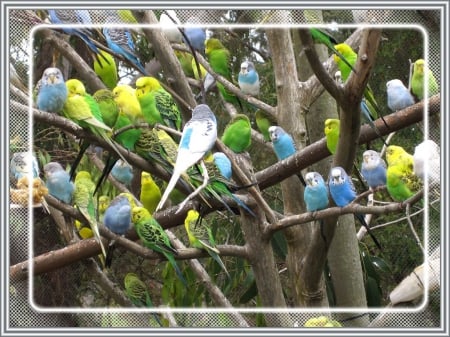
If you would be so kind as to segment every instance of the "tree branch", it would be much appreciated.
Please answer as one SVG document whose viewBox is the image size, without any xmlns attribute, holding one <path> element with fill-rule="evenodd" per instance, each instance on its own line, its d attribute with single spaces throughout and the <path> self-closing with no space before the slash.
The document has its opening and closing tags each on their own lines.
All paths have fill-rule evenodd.
<svg viewBox="0 0 450 337">
<path fill-rule="evenodd" d="M 326 147 L 326 140 L 324 138 L 298 151 L 293 155 L 267 168 L 256 173 L 256 178 L 261 189 L 269 187 L 295 174 L 326 157 L 331 155 Z M 381 135 L 385 135 L 391 132 L 396 131 L 423 120 L 424 112 L 424 102 L 422 101 L 404 109 L 383 117 L 389 125 L 389 130 L 385 127 L 383 122 L 379 119 L 374 122 Z M 358 139 L 358 144 L 363 144 L 369 142 L 378 138 L 378 136 L 368 124 L 361 127 Z M 430 116 L 440 112 L 440 93 L 429 99 L 428 106 L 428 113 Z"/>
</svg>

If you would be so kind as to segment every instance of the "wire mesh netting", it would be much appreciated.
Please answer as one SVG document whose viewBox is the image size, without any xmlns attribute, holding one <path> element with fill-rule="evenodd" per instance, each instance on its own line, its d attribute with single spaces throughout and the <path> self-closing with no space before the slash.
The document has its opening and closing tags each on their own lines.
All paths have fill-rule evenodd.
<svg viewBox="0 0 450 337">
<path fill-rule="evenodd" d="M 153 314 L 133 312 L 125 309 L 118 312 L 93 312 L 88 310 L 108 307 L 116 309 L 123 307 L 105 283 L 100 269 L 101 257 L 91 257 L 34 277 L 30 288 L 22 273 L 16 273 L 17 279 L 10 278 L 9 299 L 9 327 L 31 328 L 36 327 L 156 327 L 160 324 Z M 234 25 L 258 23 L 281 25 L 333 23 L 333 27 L 343 26 L 339 32 L 355 30 L 347 24 L 393 24 L 392 28 L 383 25 L 384 39 L 389 40 L 396 30 L 401 29 L 410 32 L 416 31 L 418 56 L 428 52 L 429 65 L 436 77 L 440 79 L 441 49 L 439 12 L 424 10 L 372 10 L 289 10 L 176 10 L 176 14 L 181 23 L 199 23 L 207 25 L 219 25 L 232 36 Z M 63 231 L 40 205 L 36 205 L 31 209 L 15 204 L 10 207 L 9 222 L 10 267 L 28 260 L 30 250 L 33 257 L 63 249 L 74 234 L 65 235 Z M 43 22 L 48 22 L 46 10 L 29 10 L 15 9 L 8 12 L 10 26 L 10 66 L 14 68 L 20 79 L 27 85 L 29 77 L 33 76 L 30 84 L 35 85 L 43 70 L 53 62 L 55 56 L 48 51 L 40 35 L 35 35 L 30 39 L 30 31 Z M 15 106 L 10 105 L 10 159 L 15 152 L 28 151 L 30 142 L 38 158 L 40 166 L 51 159 L 67 166 L 72 163 L 76 155 L 73 149 L 66 150 L 76 142 L 56 129 L 37 123 L 29 128 L 29 116 Z M 373 326 L 398 328 L 409 327 L 437 327 L 441 325 L 440 310 L 440 291 L 431 292 L 426 304 L 421 308 L 422 300 L 405 305 L 405 312 L 393 312 L 380 315 L 381 311 L 354 313 L 350 315 L 333 314 L 335 320 L 345 316 L 350 327 L 352 318 L 368 317 Z M 112 285 L 122 289 L 124 275 L 131 270 L 137 270 L 146 279 L 151 295 L 170 297 L 179 289 L 168 289 L 155 275 L 155 271 L 166 276 L 172 272 L 165 264 L 140 258 L 119 246 L 115 253 L 120 260 L 106 273 Z M 410 231 L 409 225 L 404 221 L 391 234 L 397 237 L 395 261 L 392 256 L 386 258 L 394 267 L 397 278 L 387 277 L 380 282 L 390 290 L 423 262 L 423 255 Z M 223 312 L 199 312 L 188 310 L 164 315 L 164 324 L 185 327 L 225 327 L 244 326 L 235 313 Z M 296 312 L 293 307 L 292 312 L 242 312 L 242 318 L 251 326 L 286 327 L 301 326 L 309 319 L 323 314 L 312 312 Z M 440 248 L 440 207 L 438 202 L 431 206 L 426 227 L 422 223 L 422 212 L 412 218 L 420 240 L 424 240 L 424 230 L 428 228 L 428 246 L 430 253 Z M 110 15 L 117 17 L 117 11 L 105 9 L 89 10 L 93 24 L 103 24 Z M 430 138 L 440 143 L 440 116 L 430 117 L 427 131 Z M 185 295 L 184 300 L 196 307 L 201 307 L 211 302 L 209 297 L 198 303 L 191 298 L 206 290 L 198 283 L 194 283 L 198 288 Z M 242 297 L 244 291 L 236 285 L 226 295 L 236 299 Z M 249 265 L 232 258 L 226 264 L 247 270 L 251 269 Z M 120 75 L 124 81 L 136 74 L 124 65 Z M 28 105 L 27 99 L 11 91 L 10 99 Z M 256 308 L 260 305 L 256 297 L 247 304 L 247 308 Z M 418 28 L 411 25 L 422 25 L 426 29 L 427 39 Z M 407 58 L 403 62 L 403 68 L 409 70 L 409 64 Z M 225 278 L 218 277 L 217 283 L 226 284 Z M 15 187 L 16 179 L 10 176 L 11 187 Z M 379 73 L 374 73 L 380 82 L 385 78 Z M 385 289 L 383 293 L 385 303 L 389 292 Z M 421 129 L 424 124 L 417 124 L 414 128 Z M 44 308 L 50 312 L 40 312 L 38 308 Z M 402 79 L 407 84 L 408 75 Z M 90 163 L 82 162 L 85 168 Z M 177 305 L 184 307 L 181 300 Z M 399 58 L 403 56 L 398 48 Z M 158 306 L 166 303 L 153 303 Z M 340 322 L 346 326 L 345 319 Z M 407 312 L 416 308 L 420 310 Z M 403 29 L 399 24 L 406 25 Z M 393 72 L 397 69 L 387 69 Z M 62 307 L 66 312 L 60 312 Z"/>
</svg>

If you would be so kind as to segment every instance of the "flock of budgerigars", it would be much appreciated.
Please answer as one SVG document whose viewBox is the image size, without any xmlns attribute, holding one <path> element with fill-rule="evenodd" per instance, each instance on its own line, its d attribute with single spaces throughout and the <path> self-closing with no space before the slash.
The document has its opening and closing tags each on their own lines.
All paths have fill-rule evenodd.
<svg viewBox="0 0 450 337">
<path fill-rule="evenodd" d="M 254 215 L 253 211 L 234 194 L 232 178 L 232 162 L 223 152 L 212 151 L 218 136 L 217 121 L 214 113 L 208 105 L 202 103 L 192 108 L 192 118 L 183 124 L 178 104 L 156 77 L 146 76 L 146 69 L 136 55 L 131 30 L 110 24 L 124 21 L 126 11 L 112 11 L 102 31 L 105 43 L 112 54 L 101 49 L 94 43 L 90 28 L 62 27 L 63 33 L 77 36 L 83 40 L 95 57 L 94 70 L 106 87 L 90 95 L 81 80 L 73 78 L 65 80 L 61 70 L 56 67 L 46 68 L 36 87 L 35 108 L 67 118 L 109 144 L 107 157 L 100 181 L 94 182 L 89 171 L 76 169 L 90 143 L 85 138 L 80 142 L 80 153 L 68 172 L 59 162 L 49 162 L 43 166 L 44 180 L 39 179 L 39 165 L 31 152 L 19 152 L 12 155 L 10 170 L 17 184 L 11 191 L 11 203 L 28 204 L 29 178 L 33 179 L 33 202 L 40 203 L 48 193 L 63 203 L 73 205 L 81 212 L 90 227 L 76 221 L 77 230 L 82 238 L 95 237 L 101 246 L 106 266 L 111 265 L 112 245 L 104 248 L 97 224 L 101 223 L 117 235 L 125 235 L 133 225 L 143 245 L 164 255 L 172 265 L 182 282 L 186 282 L 174 258 L 178 251 L 172 245 L 167 234 L 152 215 L 163 208 L 170 199 L 172 205 L 185 205 L 186 196 L 176 188 L 178 184 L 188 191 L 199 190 L 196 200 L 205 205 L 211 197 L 216 199 L 229 210 L 228 199 L 232 198 L 245 212 Z M 440 153 L 438 145 L 429 139 L 416 146 L 413 156 L 397 145 L 386 146 L 386 163 L 379 152 L 372 150 L 364 151 L 360 173 L 371 190 L 385 186 L 391 198 L 396 202 L 405 201 L 420 190 L 426 175 L 430 185 L 438 185 L 440 178 Z M 213 71 L 234 83 L 230 67 L 230 53 L 217 38 L 208 37 L 204 28 L 194 25 L 179 29 L 175 24 L 177 20 L 173 11 L 165 11 L 161 16 L 162 31 L 170 42 L 186 44 L 189 48 L 205 57 Z M 340 208 L 353 202 L 357 194 L 351 178 L 342 167 L 332 167 L 326 180 L 317 171 L 297 174 L 304 185 L 304 202 L 308 212 L 319 211 L 331 206 L 330 199 Z M 414 62 L 409 90 L 398 78 L 386 82 L 388 108 L 394 112 L 403 109 L 439 92 L 439 85 L 422 58 Z M 110 174 L 128 187 L 131 183 L 134 171 L 125 157 L 128 150 L 161 166 L 171 176 L 163 192 L 148 172 L 142 172 L 140 194 L 136 197 L 130 193 L 120 193 L 112 199 L 105 195 L 96 197 L 99 187 Z M 276 124 L 274 116 L 254 107 L 258 130 L 266 141 L 271 141 L 276 156 L 280 161 L 293 155 L 297 150 L 293 138 L 280 126 Z M 197 209 L 187 211 L 185 227 L 191 246 L 206 250 L 228 275 L 209 228 Z M 339 69 L 340 80 L 344 83 L 353 71 L 358 54 L 346 43 L 336 43 L 331 36 L 319 29 L 310 29 L 314 42 L 325 44 L 330 50 Z M 251 144 L 251 120 L 245 113 L 237 113 L 227 125 L 220 139 L 234 153 L 246 152 Z M 203 81 L 203 94 L 216 85 L 224 100 L 238 106 L 238 99 L 196 62 L 191 52 L 175 50 L 176 55 L 187 75 Z M 253 63 L 245 59 L 237 78 L 238 86 L 244 94 L 258 97 L 260 90 L 260 79 Z M 48 10 L 49 22 L 56 24 L 91 23 L 88 10 Z M 378 105 L 369 86 L 365 90 L 361 105 L 362 118 L 379 134 L 373 122 L 378 116 Z M 129 296 L 143 305 L 152 304 L 144 287 L 135 274 L 127 274 L 125 284 Z M 116 64 L 118 57 L 126 61 L 143 75 L 135 81 L 135 87 L 125 84 L 118 84 L 118 72 Z M 331 154 L 335 153 L 339 139 L 340 119 L 327 119 L 324 124 L 327 147 Z M 382 247 L 371 232 L 362 214 L 355 214 L 377 245 Z M 128 126 L 133 126 L 114 136 L 114 132 Z M 168 128 L 179 132 L 173 134 Z"/>
</svg>

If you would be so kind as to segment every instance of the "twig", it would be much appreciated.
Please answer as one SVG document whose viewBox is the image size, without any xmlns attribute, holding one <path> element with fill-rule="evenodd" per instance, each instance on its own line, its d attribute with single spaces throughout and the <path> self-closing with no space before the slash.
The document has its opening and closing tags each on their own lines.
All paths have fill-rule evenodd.
<svg viewBox="0 0 450 337">
<path fill-rule="evenodd" d="M 413 235 L 417 242 L 422 252 L 425 257 L 425 250 L 416 231 L 415 232 L 414 226 L 411 219 L 410 212 L 410 205 L 408 202 L 406 205 L 406 216 L 408 224 L 413 234 Z"/>
</svg>

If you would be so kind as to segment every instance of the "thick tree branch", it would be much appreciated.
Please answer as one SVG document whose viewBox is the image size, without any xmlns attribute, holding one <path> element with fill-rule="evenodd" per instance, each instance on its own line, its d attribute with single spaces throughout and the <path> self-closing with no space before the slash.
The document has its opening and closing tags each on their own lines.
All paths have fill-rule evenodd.
<svg viewBox="0 0 450 337">
<path fill-rule="evenodd" d="M 295 174 L 326 157 L 331 155 L 326 147 L 326 140 L 324 138 L 298 151 L 293 155 L 255 174 L 260 188 L 264 189 L 273 185 Z M 386 116 L 384 118 L 389 126 L 389 130 L 385 127 L 383 122 L 379 119 L 374 122 L 381 134 L 385 135 L 391 132 L 396 131 L 423 120 L 424 112 L 424 102 L 422 101 L 414 105 Z M 358 144 L 363 144 L 379 138 L 370 126 L 366 124 L 361 127 L 358 139 Z M 430 116 L 440 112 L 440 95 L 438 94 L 429 99 L 428 106 L 428 113 Z"/>
<path fill-rule="evenodd" d="M 299 35 L 302 42 L 305 54 L 313 71 L 315 75 L 319 81 L 323 86 L 338 102 L 342 101 L 343 89 L 337 86 L 333 78 L 331 78 L 329 74 L 320 61 L 314 46 L 311 34 L 309 29 L 299 29 Z"/>
<path fill-rule="evenodd" d="M 284 217 L 275 224 L 272 224 L 266 227 L 265 234 L 271 236 L 274 232 L 294 225 L 303 224 L 327 218 L 337 219 L 341 215 L 352 213 L 382 215 L 388 213 L 392 213 L 405 211 L 409 205 L 413 205 L 422 199 L 423 195 L 423 190 L 422 190 L 403 202 L 393 202 L 383 206 L 366 206 L 360 205 L 354 202 L 344 207 L 332 207 L 322 210 L 314 212 L 308 212 L 301 214 Z"/>
</svg>

